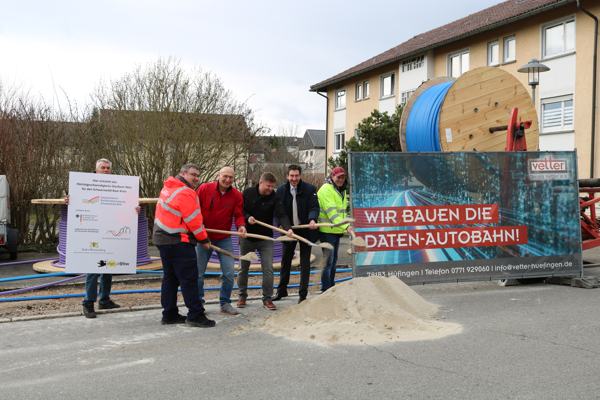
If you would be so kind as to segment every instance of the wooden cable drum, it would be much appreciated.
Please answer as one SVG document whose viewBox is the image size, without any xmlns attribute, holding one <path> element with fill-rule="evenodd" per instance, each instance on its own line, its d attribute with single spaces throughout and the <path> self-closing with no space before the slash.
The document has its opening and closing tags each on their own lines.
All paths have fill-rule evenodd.
<svg viewBox="0 0 600 400">
<path fill-rule="evenodd" d="M 539 136 L 537 112 L 526 87 L 513 75 L 499 68 L 491 67 L 480 67 L 467 72 L 457 79 L 447 78 L 437 78 L 423 83 L 408 100 L 401 118 L 400 127 L 400 140 L 404 151 L 429 152 L 441 151 L 446 152 L 475 151 L 485 152 L 504 151 L 506 140 L 506 131 L 490 133 L 488 128 L 507 125 L 511 110 L 516 106 L 519 110 L 519 116 L 522 121 L 532 121 L 531 128 L 526 130 L 527 149 L 534 151 L 538 150 Z"/>
</svg>

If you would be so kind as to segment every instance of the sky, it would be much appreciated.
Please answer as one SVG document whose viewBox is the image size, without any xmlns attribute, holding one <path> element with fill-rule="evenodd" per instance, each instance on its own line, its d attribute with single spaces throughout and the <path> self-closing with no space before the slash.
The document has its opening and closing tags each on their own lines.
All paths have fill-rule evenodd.
<svg viewBox="0 0 600 400">
<path fill-rule="evenodd" d="M 55 107 L 64 106 L 65 94 L 80 107 L 90 103 L 90 95 L 100 83 L 117 79 L 125 74 L 159 59 L 174 58 L 189 71 L 199 69 L 215 73 L 238 100 L 246 102 L 254 110 L 257 122 L 270 127 L 273 133 L 303 134 L 305 129 L 325 129 L 325 99 L 309 90 L 311 86 L 403 42 L 414 36 L 495 4 L 500 0 L 398 0 L 394 1 L 310 0 L 297 1 L 279 0 L 96 0 L 11 1 L 0 0 L 1 9 L 0 38 L 0 82 L 3 86 L 23 90 L 34 96 L 40 96 Z"/>
</svg>

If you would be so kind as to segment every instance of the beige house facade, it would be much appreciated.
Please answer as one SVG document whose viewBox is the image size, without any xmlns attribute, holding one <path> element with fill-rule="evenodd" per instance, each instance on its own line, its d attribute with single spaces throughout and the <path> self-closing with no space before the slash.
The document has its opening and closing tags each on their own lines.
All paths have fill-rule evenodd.
<svg viewBox="0 0 600 400">
<path fill-rule="evenodd" d="M 345 142 L 355 135 L 358 123 L 376 109 L 393 113 L 397 105 L 405 103 L 420 84 L 429 79 L 446 76 L 457 77 L 469 70 L 483 65 L 503 69 L 518 78 L 529 90 L 527 74 L 516 71 L 534 57 L 551 70 L 540 75 L 540 83 L 536 90 L 536 105 L 540 128 L 539 150 L 577 150 L 579 177 L 600 176 L 600 152 L 595 150 L 599 147 L 600 115 L 597 104 L 593 112 L 594 88 L 594 58 L 598 56 L 595 47 L 596 21 L 593 17 L 600 17 L 600 0 L 509 0 L 438 28 L 418 35 L 406 42 L 312 86 L 311 90 L 327 96 L 326 149 L 328 157 L 341 151 Z M 591 125 L 595 113 L 595 130 Z M 595 73 L 600 75 L 600 69 L 597 65 Z"/>
</svg>

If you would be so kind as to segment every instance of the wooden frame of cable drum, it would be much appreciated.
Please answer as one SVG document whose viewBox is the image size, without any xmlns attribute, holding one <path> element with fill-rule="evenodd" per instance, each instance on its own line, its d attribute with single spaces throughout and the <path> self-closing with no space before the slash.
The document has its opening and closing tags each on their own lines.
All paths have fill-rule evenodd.
<svg viewBox="0 0 600 400">
<path fill-rule="evenodd" d="M 532 121 L 531 128 L 526 130 L 527 150 L 536 151 L 539 147 L 539 133 L 537 112 L 526 87 L 513 75 L 499 68 L 491 67 L 480 67 L 467 72 L 454 81 L 446 95 L 439 113 L 439 138 L 442 151 L 504 151 L 506 140 L 506 132 L 490 133 L 488 128 L 507 124 L 511 110 L 516 106 L 519 110 L 519 115 L 523 121 Z M 404 109 L 400 125 L 400 139 L 403 151 L 409 151 L 406 147 L 406 127 L 413 105 L 421 93 L 435 85 L 452 80 L 452 78 L 444 77 L 430 80 L 422 84 L 410 98 Z"/>
</svg>

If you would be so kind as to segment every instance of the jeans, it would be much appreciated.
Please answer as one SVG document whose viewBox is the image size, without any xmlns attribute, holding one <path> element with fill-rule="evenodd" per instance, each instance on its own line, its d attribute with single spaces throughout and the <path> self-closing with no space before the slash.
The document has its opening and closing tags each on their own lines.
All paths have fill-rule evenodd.
<svg viewBox="0 0 600 400">
<path fill-rule="evenodd" d="M 326 258 L 321 276 L 321 290 L 323 292 L 335 285 L 335 276 L 339 245 L 342 235 L 320 232 L 320 240 L 324 243 L 329 243 L 333 246 L 333 250 L 323 249 L 323 257 Z"/>
<path fill-rule="evenodd" d="M 234 265 L 234 259 L 221 253 L 217 253 L 219 258 L 222 275 L 222 282 L 220 292 L 220 304 L 223 305 L 227 303 L 231 303 L 231 294 L 233 289 L 235 276 Z M 204 301 L 204 277 L 210 257 L 213 251 L 212 249 L 204 249 L 201 245 L 197 245 L 196 247 L 198 274 L 199 297 L 202 302 Z M 233 253 L 233 251 L 231 236 L 223 239 L 211 242 L 216 246 Z"/>
<path fill-rule="evenodd" d="M 299 297 L 302 299 L 306 298 L 308 293 L 308 286 L 310 278 L 310 266 L 311 246 L 305 243 L 293 241 L 294 242 L 283 242 L 283 254 L 281 264 L 280 279 L 277 293 L 281 295 L 287 295 L 287 288 L 289 281 L 292 261 L 295 251 L 296 245 L 299 244 L 300 248 L 300 280 Z"/>
<path fill-rule="evenodd" d="M 262 272 L 262 284 L 263 300 L 271 300 L 273 293 L 273 267 L 272 263 L 273 259 L 273 242 L 265 240 L 254 240 L 241 238 L 240 243 L 240 256 L 252 251 L 258 250 L 260 256 Z M 248 274 L 250 266 L 250 261 L 241 261 L 240 263 L 241 269 L 238 275 L 239 296 L 242 298 L 247 298 Z"/>
<path fill-rule="evenodd" d="M 198 296 L 198 272 L 195 249 L 193 245 L 188 243 L 180 243 L 171 245 L 158 245 L 163 266 L 163 276 L 161 290 L 161 304 L 163 308 L 163 319 L 173 319 L 178 315 L 177 298 L 178 286 L 181 290 L 185 304 L 188 309 L 187 320 L 194 321 L 204 314 L 204 308 Z"/>
<path fill-rule="evenodd" d="M 112 284 L 112 274 L 87 274 L 85 284 L 85 291 L 86 295 L 83 301 L 84 304 L 89 303 L 93 303 L 97 300 L 98 292 L 98 281 L 100 277 L 100 303 L 107 303 L 110 299 L 110 295 Z"/>
</svg>

